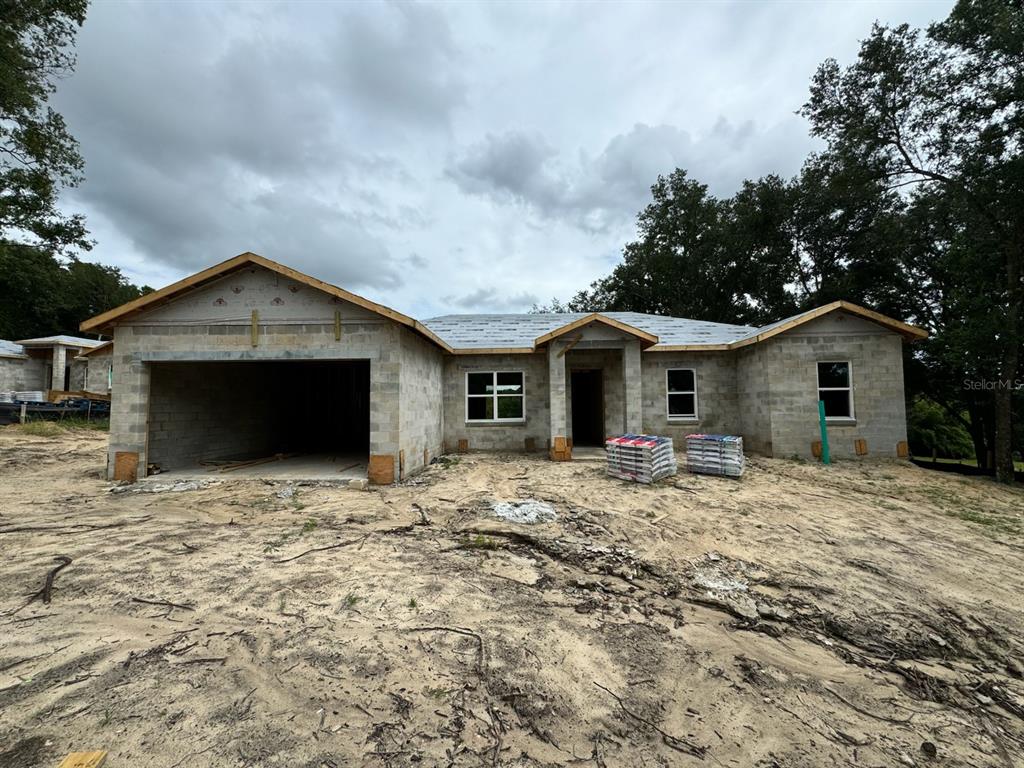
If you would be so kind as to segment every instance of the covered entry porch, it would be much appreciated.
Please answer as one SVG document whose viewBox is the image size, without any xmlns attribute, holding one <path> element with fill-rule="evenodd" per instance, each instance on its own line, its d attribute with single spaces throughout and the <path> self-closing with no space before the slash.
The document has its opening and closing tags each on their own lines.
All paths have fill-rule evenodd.
<svg viewBox="0 0 1024 768">
<path fill-rule="evenodd" d="M 656 338 L 636 328 L 604 318 L 591 316 L 556 330 L 537 341 L 547 345 L 550 415 L 550 459 L 558 461 L 571 461 L 574 446 L 602 446 L 606 437 L 642 430 L 641 350 L 656 342 Z"/>
</svg>

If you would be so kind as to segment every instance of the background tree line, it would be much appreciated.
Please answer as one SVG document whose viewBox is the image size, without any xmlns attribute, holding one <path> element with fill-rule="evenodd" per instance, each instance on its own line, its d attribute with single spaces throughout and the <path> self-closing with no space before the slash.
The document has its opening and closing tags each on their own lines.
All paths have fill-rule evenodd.
<svg viewBox="0 0 1024 768">
<path fill-rule="evenodd" d="M 65 213 L 58 205 L 59 190 L 80 184 L 84 165 L 75 140 L 68 131 L 62 116 L 47 105 L 58 81 L 71 73 L 75 63 L 73 41 L 86 16 L 86 0 L 0 0 L 0 338 L 13 339 L 77 332 L 79 321 L 136 297 L 149 288 L 133 286 L 116 268 L 82 261 L 76 255 L 92 248 L 82 215 Z"/>
<path fill-rule="evenodd" d="M 1020 370 L 1024 245 L 1024 5 L 1013 0 L 960 0 L 947 19 L 924 30 L 876 25 L 861 46 L 857 61 L 846 68 L 829 59 L 817 69 L 802 113 L 826 148 L 810 156 L 795 179 L 771 176 L 746 182 L 732 198 L 718 198 L 681 168 L 659 177 L 652 188 L 652 200 L 637 218 L 637 238 L 625 246 L 619 266 L 565 303 L 556 300 L 537 311 L 631 311 L 661 313 L 719 322 L 761 325 L 837 299 L 846 299 L 927 328 L 930 338 L 905 350 L 912 441 L 918 452 L 959 455 L 970 444 L 980 467 L 994 469 L 1002 480 L 1013 481 L 1013 453 L 1024 445 L 1019 418 L 1024 400 Z"/>
</svg>

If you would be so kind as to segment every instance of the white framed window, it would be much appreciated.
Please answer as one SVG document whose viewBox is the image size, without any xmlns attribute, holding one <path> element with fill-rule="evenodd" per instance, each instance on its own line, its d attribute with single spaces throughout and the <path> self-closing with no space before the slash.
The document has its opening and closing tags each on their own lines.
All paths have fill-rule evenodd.
<svg viewBox="0 0 1024 768">
<path fill-rule="evenodd" d="M 695 369 L 689 368 L 666 369 L 666 398 L 667 418 L 672 419 L 697 419 L 697 398 Z"/>
<path fill-rule="evenodd" d="M 489 372 L 466 372 L 466 422 L 525 422 L 525 396 L 524 375 L 523 371 L 493 371 Z"/>
<path fill-rule="evenodd" d="M 824 407 L 826 420 L 851 420 L 855 419 L 852 380 L 852 367 L 850 361 L 823 361 L 817 363 L 817 379 L 818 399 L 824 403 Z"/>
</svg>

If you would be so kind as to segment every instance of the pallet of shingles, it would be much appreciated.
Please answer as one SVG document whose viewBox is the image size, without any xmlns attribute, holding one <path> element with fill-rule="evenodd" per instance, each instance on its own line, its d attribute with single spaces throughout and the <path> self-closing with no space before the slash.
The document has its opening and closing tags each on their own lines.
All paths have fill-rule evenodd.
<svg viewBox="0 0 1024 768">
<path fill-rule="evenodd" d="M 742 437 L 729 435 L 690 434 L 687 438 L 687 468 L 690 472 L 735 477 L 741 477 L 745 468 Z"/>
<path fill-rule="evenodd" d="M 651 483 L 676 473 L 677 468 L 672 440 L 666 437 L 646 435 L 627 434 L 617 437 L 609 438 L 606 442 L 607 474 L 621 479 L 644 483 Z"/>
</svg>

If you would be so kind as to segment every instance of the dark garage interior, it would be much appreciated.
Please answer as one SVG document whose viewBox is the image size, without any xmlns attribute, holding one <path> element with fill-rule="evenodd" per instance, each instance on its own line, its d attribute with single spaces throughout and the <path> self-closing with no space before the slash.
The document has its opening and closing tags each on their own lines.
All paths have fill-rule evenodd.
<svg viewBox="0 0 1024 768">
<path fill-rule="evenodd" d="M 207 465 L 214 466 L 220 462 L 253 460 L 283 454 L 287 456 L 317 456 L 333 462 L 352 460 L 365 462 L 369 451 L 369 360 L 347 361 L 193 362 L 151 363 L 148 461 L 162 471 Z"/>
</svg>

